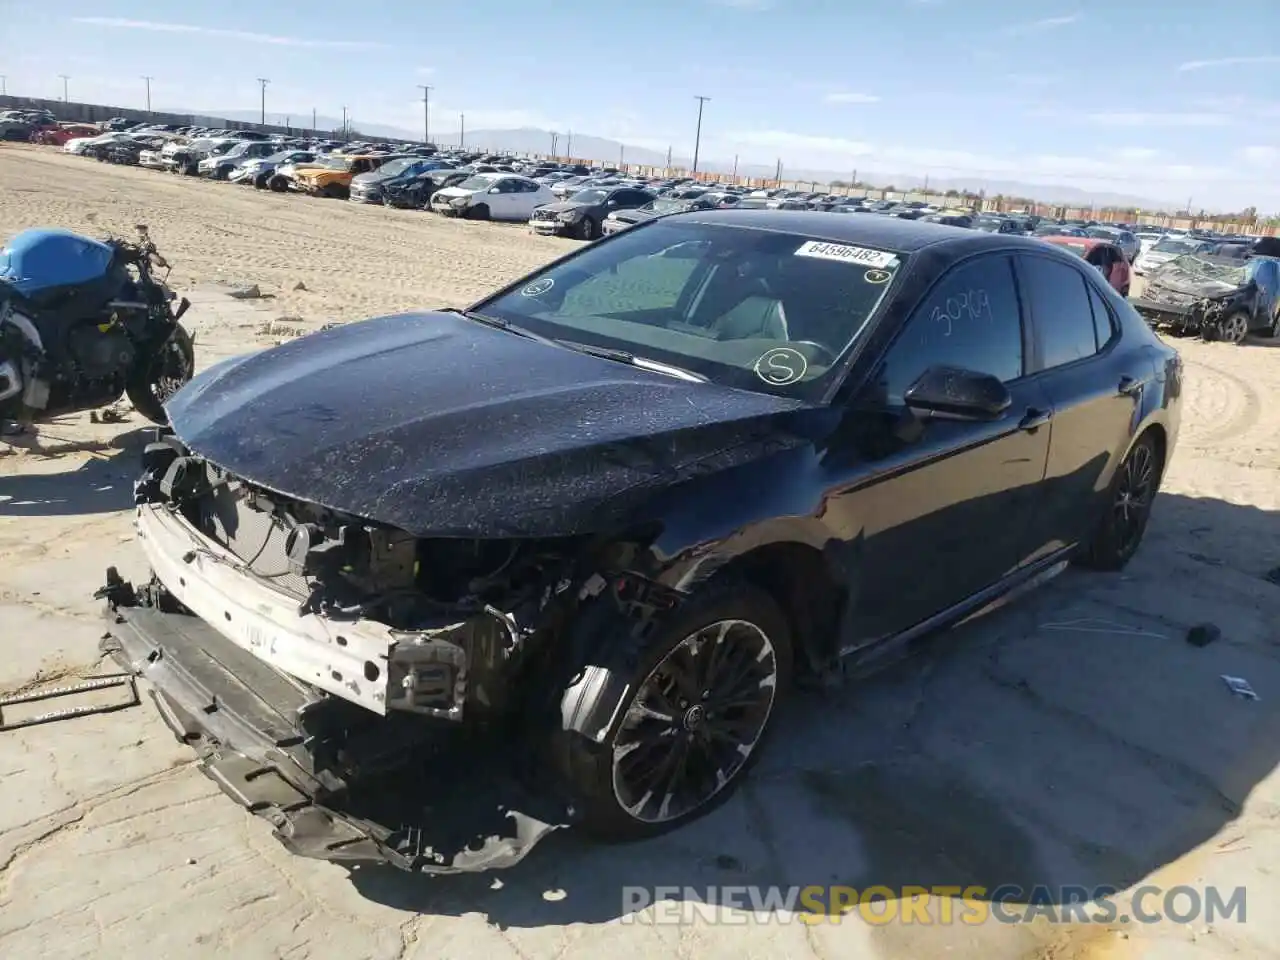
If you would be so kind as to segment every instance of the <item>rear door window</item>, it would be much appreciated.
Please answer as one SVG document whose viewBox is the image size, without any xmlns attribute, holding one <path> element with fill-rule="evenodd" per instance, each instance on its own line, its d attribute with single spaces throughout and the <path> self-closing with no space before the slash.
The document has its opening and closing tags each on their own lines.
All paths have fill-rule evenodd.
<svg viewBox="0 0 1280 960">
<path fill-rule="evenodd" d="M 1063 365 L 1093 355 L 1098 348 L 1088 286 L 1083 275 L 1071 266 L 1045 257 L 1022 255 L 1018 257 L 1018 273 L 1024 300 L 1031 313 L 1040 346 L 1042 367 L 1046 369 Z"/>
</svg>

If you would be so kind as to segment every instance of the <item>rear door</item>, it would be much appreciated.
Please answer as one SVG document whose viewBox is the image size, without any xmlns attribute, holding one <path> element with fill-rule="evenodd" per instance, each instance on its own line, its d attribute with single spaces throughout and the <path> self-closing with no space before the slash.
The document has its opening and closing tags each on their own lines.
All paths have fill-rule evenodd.
<svg viewBox="0 0 1280 960">
<path fill-rule="evenodd" d="M 1024 556 L 1029 561 L 1088 537 L 1117 459 L 1123 455 L 1143 391 L 1154 376 L 1154 367 L 1129 354 L 1119 334 L 1120 325 L 1095 285 L 1103 279 L 1097 273 L 1057 259 L 1023 252 L 1016 259 L 1019 286 L 1030 317 L 1033 340 L 1031 376 L 1042 388 L 1053 410 L 1047 470 Z"/>
</svg>

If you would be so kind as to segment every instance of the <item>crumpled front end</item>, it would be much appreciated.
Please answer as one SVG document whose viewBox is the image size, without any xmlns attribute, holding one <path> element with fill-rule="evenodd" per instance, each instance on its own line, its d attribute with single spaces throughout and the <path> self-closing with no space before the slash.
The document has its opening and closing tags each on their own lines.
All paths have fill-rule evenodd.
<svg viewBox="0 0 1280 960">
<path fill-rule="evenodd" d="M 1203 296 L 1196 293 L 1169 289 L 1152 283 L 1143 297 L 1130 300 L 1134 307 L 1152 326 L 1169 328 L 1179 333 L 1195 333 L 1210 337 L 1220 334 L 1224 320 L 1248 306 L 1251 289 L 1245 288 L 1225 293 L 1217 292 L 1211 296 Z"/>
<path fill-rule="evenodd" d="M 537 693 L 554 687 L 527 680 L 546 664 L 566 609 L 579 599 L 576 542 L 433 543 L 280 496 L 223 472 L 168 436 L 146 447 L 143 478 L 137 485 L 136 529 L 154 578 L 140 589 L 122 581 L 112 568 L 99 595 L 108 600 L 110 628 L 103 650 L 153 684 L 155 704 L 177 737 L 200 752 L 202 770 L 244 808 L 272 823 L 277 837 L 295 854 L 337 861 L 379 861 L 426 873 L 457 873 L 511 866 L 544 835 L 571 823 L 572 807 L 549 784 L 522 720 L 541 709 Z"/>
</svg>

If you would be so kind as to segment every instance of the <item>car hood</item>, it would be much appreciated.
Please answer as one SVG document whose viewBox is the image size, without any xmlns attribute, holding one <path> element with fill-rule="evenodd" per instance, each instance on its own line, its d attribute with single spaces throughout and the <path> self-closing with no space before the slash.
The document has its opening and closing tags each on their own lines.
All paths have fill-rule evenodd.
<svg viewBox="0 0 1280 960">
<path fill-rule="evenodd" d="M 611 529 L 634 517 L 634 510 L 657 491 L 698 474 L 720 470 L 802 443 L 800 422 L 817 408 L 789 399 L 674 378 L 504 332 L 450 313 L 416 313 L 347 324 L 214 366 L 196 378 L 167 405 L 174 431 L 194 452 L 237 475 L 284 494 L 398 528 L 419 536 L 565 536 Z"/>
<path fill-rule="evenodd" d="M 469 197 L 479 192 L 468 189 L 463 189 L 456 186 L 439 189 L 434 195 L 432 199 L 449 199 L 454 198 Z"/>
<path fill-rule="evenodd" d="M 618 221 L 634 223 L 664 215 L 656 211 L 642 210 L 638 208 L 631 208 L 617 211 L 610 215 Z"/>
<path fill-rule="evenodd" d="M 544 204 L 537 209 L 554 213 L 584 210 L 594 208 L 594 204 L 573 201 L 572 199 L 568 199 Z"/>
<path fill-rule="evenodd" d="M 1250 285 L 1213 280 L 1186 277 L 1175 274 L 1171 276 L 1163 276 L 1158 274 L 1150 280 L 1148 295 L 1162 291 L 1191 295 L 1198 298 L 1217 298 L 1241 292 Z"/>
</svg>

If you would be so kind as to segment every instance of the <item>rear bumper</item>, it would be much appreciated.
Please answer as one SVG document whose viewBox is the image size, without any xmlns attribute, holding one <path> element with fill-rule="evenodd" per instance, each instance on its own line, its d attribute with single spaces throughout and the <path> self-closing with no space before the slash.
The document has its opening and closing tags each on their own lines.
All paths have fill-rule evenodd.
<svg viewBox="0 0 1280 960">
<path fill-rule="evenodd" d="M 198 751 L 200 770 L 247 811 L 272 823 L 275 837 L 295 855 L 344 863 L 384 862 L 405 870 L 438 875 L 506 868 L 521 860 L 539 839 L 569 822 L 565 806 L 537 798 L 514 775 L 514 761 L 494 750 L 484 753 L 424 722 L 394 725 L 380 718 L 364 733 L 327 752 L 320 718 L 343 705 L 287 678 L 239 648 L 197 617 L 150 608 L 121 606 L 112 612 L 103 651 L 151 684 L 158 711 L 179 740 Z"/>
</svg>

